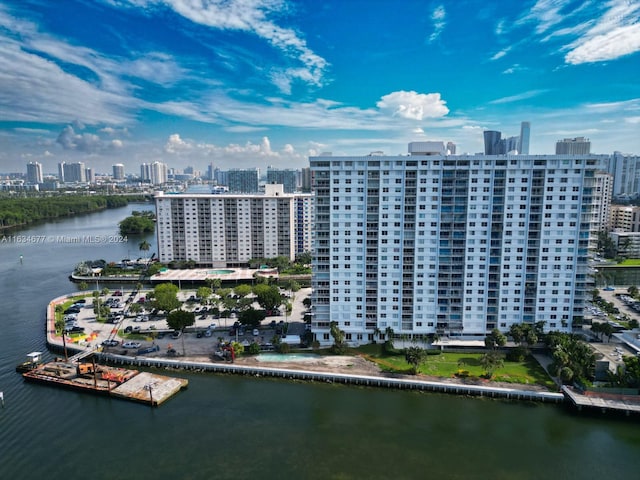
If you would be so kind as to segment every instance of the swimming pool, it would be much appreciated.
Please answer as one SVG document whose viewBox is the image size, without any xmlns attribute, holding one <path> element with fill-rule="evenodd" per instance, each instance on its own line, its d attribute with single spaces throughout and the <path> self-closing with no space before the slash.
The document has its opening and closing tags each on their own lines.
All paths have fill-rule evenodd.
<svg viewBox="0 0 640 480">
<path fill-rule="evenodd" d="M 222 269 L 217 269 L 215 270 L 209 270 L 207 273 L 211 275 L 225 275 L 230 274 L 235 272 L 234 270 Z"/>
<path fill-rule="evenodd" d="M 256 360 L 263 362 L 309 362 L 320 359 L 320 356 L 316 354 L 299 353 L 289 354 L 276 354 L 264 353 L 256 356 Z"/>
</svg>

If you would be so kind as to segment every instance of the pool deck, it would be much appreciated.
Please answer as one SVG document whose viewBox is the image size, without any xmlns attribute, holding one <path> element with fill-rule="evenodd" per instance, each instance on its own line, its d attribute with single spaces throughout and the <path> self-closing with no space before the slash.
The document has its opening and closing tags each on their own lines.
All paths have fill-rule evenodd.
<svg viewBox="0 0 640 480">
<path fill-rule="evenodd" d="M 275 270 L 230 268 L 196 268 L 192 269 L 181 269 L 175 270 L 169 269 L 158 273 L 150 277 L 151 283 L 168 282 L 176 282 L 180 281 L 189 282 L 203 282 L 209 279 L 219 279 L 223 281 L 238 282 L 249 281 L 254 279 L 255 274 L 276 278 L 278 278 L 278 274 Z M 211 273 L 220 270 L 230 271 L 233 273 Z"/>
</svg>

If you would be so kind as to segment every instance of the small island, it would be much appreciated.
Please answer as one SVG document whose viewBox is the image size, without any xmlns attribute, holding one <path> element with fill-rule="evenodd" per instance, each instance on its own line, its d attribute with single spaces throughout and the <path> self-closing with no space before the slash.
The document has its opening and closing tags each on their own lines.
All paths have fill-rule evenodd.
<svg viewBox="0 0 640 480">
<path fill-rule="evenodd" d="M 126 218 L 119 223 L 119 227 L 121 235 L 132 235 L 149 233 L 153 233 L 155 229 L 155 213 L 152 211 L 133 211 L 131 216 Z"/>
</svg>

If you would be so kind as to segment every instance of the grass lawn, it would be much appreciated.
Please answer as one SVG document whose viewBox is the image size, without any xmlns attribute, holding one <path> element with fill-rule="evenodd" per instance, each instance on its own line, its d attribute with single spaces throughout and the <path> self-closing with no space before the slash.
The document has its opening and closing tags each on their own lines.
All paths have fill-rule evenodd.
<svg viewBox="0 0 640 480">
<path fill-rule="evenodd" d="M 617 264 L 619 266 L 640 266 L 640 259 L 625 259 L 625 260 Z"/>
<path fill-rule="evenodd" d="M 485 373 L 480 363 L 481 353 L 455 353 L 445 352 L 437 355 L 428 355 L 425 362 L 420 366 L 419 373 L 439 377 L 452 377 L 464 372 L 465 377 L 480 377 Z M 522 362 L 504 361 L 504 366 L 493 373 L 492 381 L 506 382 L 518 384 L 537 384 L 552 389 L 556 386 L 540 365 L 530 356 Z M 407 374 L 411 373 L 411 368 L 404 358 L 404 354 L 399 352 L 393 355 L 382 354 L 382 345 L 367 345 L 356 349 L 364 357 L 378 364 L 383 371 Z"/>
</svg>

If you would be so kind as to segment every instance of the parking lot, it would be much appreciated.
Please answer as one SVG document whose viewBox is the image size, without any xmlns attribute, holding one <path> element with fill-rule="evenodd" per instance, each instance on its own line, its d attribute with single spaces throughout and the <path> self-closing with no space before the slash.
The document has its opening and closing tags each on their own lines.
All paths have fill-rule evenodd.
<svg viewBox="0 0 640 480">
<path fill-rule="evenodd" d="M 310 295 L 311 289 L 306 288 L 295 293 L 291 301 L 293 309 L 290 315 L 286 315 L 281 305 L 279 315 L 273 314 L 265 318 L 257 329 L 239 327 L 235 312 L 226 318 L 211 313 L 211 306 L 195 301 L 195 291 L 180 291 L 178 297 L 183 302 L 182 309 L 196 313 L 195 325 L 185 329 L 185 333 L 176 338 L 168 327 L 165 316 L 156 314 L 146 301 L 146 292 L 133 293 L 128 291 L 116 291 L 99 298 L 110 307 L 109 323 L 97 322 L 93 306 L 93 296 L 87 296 L 83 304 L 79 304 L 76 312 L 65 314 L 70 328 L 83 329 L 88 338 L 80 344 L 89 345 L 101 345 L 107 351 L 122 354 L 136 355 L 144 351 L 147 356 L 165 355 L 209 356 L 219 348 L 220 342 L 238 341 L 246 346 L 254 342 L 261 344 L 267 350 L 275 335 L 282 335 L 286 332 L 287 336 L 304 335 L 305 325 L 302 321 L 305 309 L 301 302 Z M 137 313 L 131 307 L 135 303 L 142 307 Z M 255 302 L 252 307 L 260 309 Z"/>
</svg>

